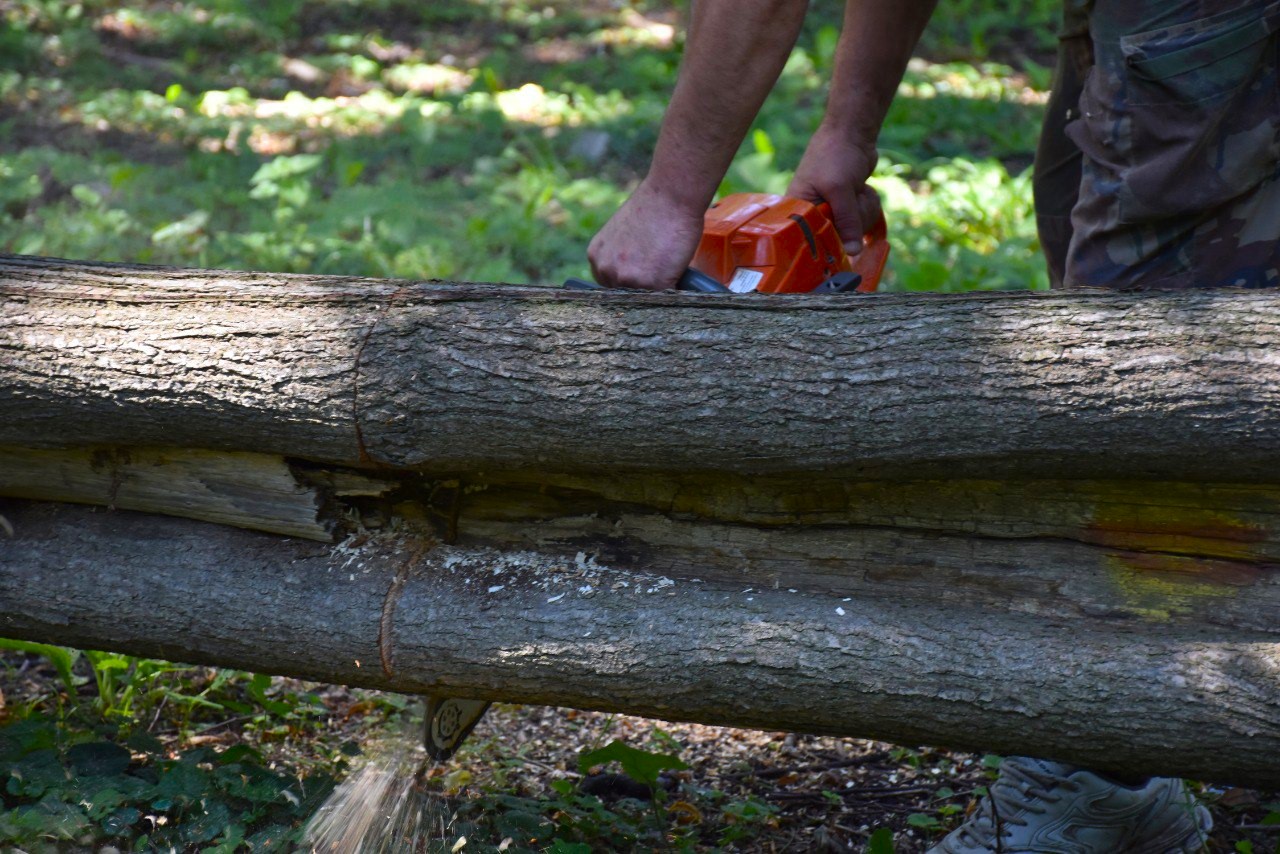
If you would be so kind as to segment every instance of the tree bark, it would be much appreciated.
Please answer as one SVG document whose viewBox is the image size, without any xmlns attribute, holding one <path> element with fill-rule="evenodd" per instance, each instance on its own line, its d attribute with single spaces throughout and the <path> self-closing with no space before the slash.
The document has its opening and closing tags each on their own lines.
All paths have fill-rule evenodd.
<svg viewBox="0 0 1280 854">
<path fill-rule="evenodd" d="M 0 634 L 403 691 L 572 706 L 723 724 L 848 735 L 1053 757 L 1102 769 L 1177 775 L 1269 788 L 1280 786 L 1280 657 L 1273 633 L 1178 626 L 1139 636 L 1123 623 L 1093 618 L 1055 619 L 920 602 L 899 602 L 694 581 L 621 570 L 577 557 L 443 546 L 415 537 L 354 540 L 335 546 L 159 517 L 30 504 L 5 508 L 17 535 L 0 543 Z"/>
<path fill-rule="evenodd" d="M 840 473 L 863 476 L 1090 476 L 1272 481 L 1280 463 L 1280 294 L 1264 292 L 1097 293 L 770 298 L 766 297 L 609 293 L 453 284 L 402 284 L 360 279 L 84 264 L 4 256 L 0 272 L 0 445 L 162 445 L 258 451 L 316 460 L 441 471 L 510 469 Z"/>
<path fill-rule="evenodd" d="M 183 516 L 313 541 L 109 513 L 12 505 L 18 539 L 0 541 L 0 634 L 414 691 L 601 708 L 674 718 L 1038 753 L 1099 766 L 1275 785 L 1280 682 L 1280 295 L 1262 292 L 765 298 L 581 292 L 80 264 L 8 256 L 0 264 L 0 495 Z"/>
</svg>

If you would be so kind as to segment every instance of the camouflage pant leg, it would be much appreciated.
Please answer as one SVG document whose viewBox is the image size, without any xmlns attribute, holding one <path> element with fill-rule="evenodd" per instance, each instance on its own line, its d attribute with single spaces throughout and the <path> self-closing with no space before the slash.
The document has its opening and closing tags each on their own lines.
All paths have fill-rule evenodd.
<svg viewBox="0 0 1280 854">
<path fill-rule="evenodd" d="M 1095 62 L 1079 95 L 1079 116 L 1064 131 L 1082 153 L 1079 194 L 1071 213 L 1072 229 L 1063 278 L 1066 286 L 1153 287 L 1280 286 L 1280 28 L 1280 0 L 1095 0 L 1088 14 Z"/>
<path fill-rule="evenodd" d="M 1072 234 L 1071 212 L 1077 201 L 1080 187 L 1082 153 L 1065 132 L 1066 125 L 1078 116 L 1077 109 L 1084 81 L 1093 64 L 1093 51 L 1088 29 L 1088 0 L 1069 0 L 1064 5 L 1063 23 L 1059 36 L 1058 53 L 1051 94 L 1047 105 L 1033 170 L 1033 186 L 1037 231 L 1047 263 L 1052 288 L 1063 286 L 1067 254 Z"/>
</svg>

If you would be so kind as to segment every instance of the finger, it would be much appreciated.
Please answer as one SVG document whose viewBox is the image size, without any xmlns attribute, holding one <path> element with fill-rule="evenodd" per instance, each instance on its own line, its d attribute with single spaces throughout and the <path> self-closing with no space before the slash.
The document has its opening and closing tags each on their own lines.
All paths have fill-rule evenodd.
<svg viewBox="0 0 1280 854">
<path fill-rule="evenodd" d="M 862 221 L 868 229 L 882 217 L 883 213 L 882 203 L 878 193 L 868 185 L 858 195 L 858 205 Z"/>
<path fill-rule="evenodd" d="M 832 202 L 835 227 L 847 253 L 855 255 L 861 252 L 863 247 L 864 221 L 856 196 L 849 194 L 843 194 L 842 203 L 838 206 Z"/>
<path fill-rule="evenodd" d="M 823 197 L 811 183 L 799 178 L 793 178 L 786 192 L 786 196 L 803 200 L 815 204 L 817 204 L 823 201 Z"/>
</svg>

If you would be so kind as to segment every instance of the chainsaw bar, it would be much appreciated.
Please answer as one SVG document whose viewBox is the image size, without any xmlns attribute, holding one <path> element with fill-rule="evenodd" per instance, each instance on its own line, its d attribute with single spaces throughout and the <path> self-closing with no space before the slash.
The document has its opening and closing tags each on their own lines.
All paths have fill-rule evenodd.
<svg viewBox="0 0 1280 854">
<path fill-rule="evenodd" d="M 427 696 L 424 727 L 424 746 L 429 756 L 438 763 L 448 760 L 471 732 L 490 706 L 490 702 L 437 696 Z"/>
</svg>

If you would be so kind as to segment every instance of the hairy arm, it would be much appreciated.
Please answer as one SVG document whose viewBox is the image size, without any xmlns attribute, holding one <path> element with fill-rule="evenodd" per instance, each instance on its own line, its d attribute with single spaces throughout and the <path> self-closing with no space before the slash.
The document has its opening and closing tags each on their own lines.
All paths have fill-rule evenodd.
<svg viewBox="0 0 1280 854">
<path fill-rule="evenodd" d="M 847 0 L 844 26 L 837 50 L 829 97 L 823 121 L 811 139 L 787 194 L 813 201 L 827 200 L 832 206 L 837 228 L 849 252 L 860 252 L 863 232 L 880 213 L 879 196 L 865 184 L 877 162 L 876 139 L 915 45 L 936 6 L 936 0 Z"/>
<path fill-rule="evenodd" d="M 797 38 L 808 0 L 696 0 L 681 71 L 660 134 L 648 176 L 589 245 L 588 256 L 596 279 L 604 285 L 661 290 L 672 287 L 692 259 L 701 233 L 703 215 L 757 112 L 776 81 Z M 864 184 L 876 165 L 875 140 L 912 51 L 937 0 L 848 0 L 825 118 L 810 143 L 789 190 L 790 195 L 831 202 L 838 230 L 850 251 L 860 251 L 864 224 L 879 212 L 878 196 Z"/>
<path fill-rule="evenodd" d="M 631 197 L 592 242 L 587 254 L 598 282 L 612 286 L 661 289 L 672 287 L 695 251 L 701 231 L 703 215 L 747 131 L 781 71 L 798 36 L 808 0 L 696 0 L 680 74 L 660 132 L 649 173 Z"/>
</svg>

